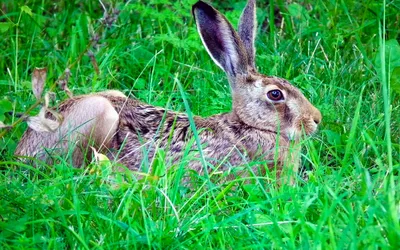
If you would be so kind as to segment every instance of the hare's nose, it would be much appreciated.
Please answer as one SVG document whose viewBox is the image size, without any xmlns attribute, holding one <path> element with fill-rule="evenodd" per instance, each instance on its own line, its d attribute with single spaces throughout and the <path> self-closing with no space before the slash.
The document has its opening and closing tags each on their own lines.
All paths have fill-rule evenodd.
<svg viewBox="0 0 400 250">
<path fill-rule="evenodd" d="M 315 107 L 313 114 L 314 112 L 313 117 L 313 119 L 316 125 L 319 125 L 321 123 L 322 117 L 321 112 L 317 109 Z"/>
</svg>

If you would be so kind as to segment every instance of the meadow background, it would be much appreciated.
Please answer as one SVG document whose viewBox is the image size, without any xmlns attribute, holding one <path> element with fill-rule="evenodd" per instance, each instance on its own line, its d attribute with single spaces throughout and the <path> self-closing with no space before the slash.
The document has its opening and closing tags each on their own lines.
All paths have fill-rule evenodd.
<svg viewBox="0 0 400 250">
<path fill-rule="evenodd" d="M 221 183 L 206 178 L 191 190 L 182 184 L 174 172 L 138 181 L 129 171 L 111 175 L 113 165 L 92 163 L 85 169 L 72 168 L 69 156 L 56 156 L 53 165 L 37 162 L 37 168 L 15 160 L 13 152 L 26 127 L 25 123 L 16 122 L 23 113 L 37 114 L 40 107 L 30 108 L 36 102 L 31 89 L 31 74 L 36 67 L 47 67 L 47 90 L 55 91 L 57 100 L 53 105 L 67 98 L 66 93 L 55 86 L 58 78 L 62 78 L 66 69 L 70 69 L 69 87 L 75 95 L 108 89 L 117 89 L 151 104 L 185 112 L 189 111 L 182 101 L 187 100 L 192 114 L 204 116 L 229 111 L 231 102 L 229 88 L 225 75 L 211 60 L 202 45 L 191 14 L 191 6 L 196 0 L 96 1 L 3 0 L 0 5 L 0 121 L 13 128 L 0 132 L 0 249 L 65 248 L 140 248 L 169 249 L 176 248 L 257 249 L 261 248 L 308 249 L 400 249 L 400 187 L 399 180 L 400 156 L 400 1 L 352 1 L 348 0 L 336 1 L 258 1 L 257 65 L 260 72 L 285 78 L 297 85 L 324 116 L 318 134 L 304 142 L 302 172 L 296 180 L 296 186 L 278 186 L 273 178 L 260 177 L 258 182 L 249 183 L 239 179 Z M 246 2 L 227 0 L 212 2 L 235 26 Z M 161 158 L 153 163 L 164 174 L 167 167 Z"/>
</svg>

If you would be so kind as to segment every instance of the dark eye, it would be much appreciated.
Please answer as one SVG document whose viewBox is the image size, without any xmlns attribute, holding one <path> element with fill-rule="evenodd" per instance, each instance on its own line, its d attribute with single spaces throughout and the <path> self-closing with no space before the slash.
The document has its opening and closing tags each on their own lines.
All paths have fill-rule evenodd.
<svg viewBox="0 0 400 250">
<path fill-rule="evenodd" d="M 279 101 L 284 99 L 284 97 L 281 91 L 277 89 L 273 90 L 272 90 L 267 93 L 267 96 L 270 100 L 275 101 Z"/>
</svg>

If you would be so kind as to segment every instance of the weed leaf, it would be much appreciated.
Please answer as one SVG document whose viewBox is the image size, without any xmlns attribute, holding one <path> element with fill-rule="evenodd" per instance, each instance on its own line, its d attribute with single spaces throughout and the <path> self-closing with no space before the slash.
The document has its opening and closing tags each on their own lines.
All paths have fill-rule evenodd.
<svg viewBox="0 0 400 250">
<path fill-rule="evenodd" d="M 12 104 L 9 100 L 5 99 L 4 100 L 0 100 L 0 121 L 4 121 L 5 117 L 4 113 L 9 112 L 13 110 L 13 108 Z"/>
<path fill-rule="evenodd" d="M 44 101 L 45 99 L 45 104 L 42 108 L 37 116 L 27 118 L 27 122 L 29 127 L 38 132 L 54 132 L 60 125 L 63 121 L 63 116 L 57 112 L 49 108 L 48 109 L 50 100 L 54 98 L 54 93 L 52 92 L 48 92 L 45 94 Z M 56 119 L 54 120 L 46 118 L 46 112 L 48 112 Z"/>
<path fill-rule="evenodd" d="M 13 27 L 14 24 L 10 22 L 0 22 L 0 32 L 4 33 L 5 32 L 12 27 Z"/>
<path fill-rule="evenodd" d="M 21 11 L 27 14 L 32 17 L 33 15 L 32 10 L 27 6 L 25 5 L 21 7 Z"/>
<path fill-rule="evenodd" d="M 94 158 L 98 165 L 99 164 L 104 163 L 104 162 L 109 163 L 110 161 L 108 157 L 107 156 L 103 154 L 98 152 L 94 147 L 91 147 L 92 150 L 94 155 Z"/>
<path fill-rule="evenodd" d="M 70 79 L 71 73 L 71 72 L 69 68 L 67 68 L 64 72 L 64 78 L 60 79 L 58 82 L 59 87 L 64 91 L 65 91 L 69 98 L 71 98 L 73 97 L 73 93 L 71 91 L 68 87 L 69 77 Z"/>
<path fill-rule="evenodd" d="M 55 121 L 47 118 L 45 116 L 47 109 L 46 107 L 42 107 L 38 115 L 37 116 L 29 117 L 27 119 L 28 126 L 32 129 L 38 132 L 53 132 L 59 127 L 60 123 L 59 121 Z"/>
<path fill-rule="evenodd" d="M 394 91 L 400 95 L 400 67 L 395 67 L 397 68 L 394 68 L 391 74 L 390 81 L 391 87 L 393 90 Z"/>
<path fill-rule="evenodd" d="M 381 62 L 380 54 L 383 48 L 381 46 L 376 54 L 375 61 L 375 66 L 379 76 L 381 80 L 382 78 L 381 71 L 382 73 L 382 67 L 387 67 L 387 73 L 390 78 L 391 86 L 392 90 L 393 90 L 400 94 L 400 46 L 397 40 L 392 39 L 385 42 L 384 47 L 385 45 L 385 62 Z"/>
<path fill-rule="evenodd" d="M 288 5 L 288 11 L 290 16 L 296 19 L 301 21 L 302 24 L 306 22 L 306 21 L 310 19 L 310 17 L 307 11 L 302 5 L 295 3 Z"/>
<path fill-rule="evenodd" d="M 33 71 L 32 78 L 32 90 L 37 100 L 38 100 L 41 98 L 43 91 L 46 78 L 47 74 L 47 69 L 45 68 L 37 68 Z"/>
</svg>

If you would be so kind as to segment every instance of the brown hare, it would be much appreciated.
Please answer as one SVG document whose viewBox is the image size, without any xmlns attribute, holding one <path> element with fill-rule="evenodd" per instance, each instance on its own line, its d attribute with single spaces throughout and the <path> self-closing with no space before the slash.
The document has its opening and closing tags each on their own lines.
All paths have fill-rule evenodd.
<svg viewBox="0 0 400 250">
<path fill-rule="evenodd" d="M 91 145 L 132 170 L 140 171 L 144 161 L 150 162 L 154 159 L 157 149 L 162 148 L 166 153 L 165 160 L 174 163 L 181 161 L 185 151 L 192 153 L 191 161 L 186 164 L 187 168 L 203 173 L 205 161 L 210 169 L 216 167 L 221 171 L 228 171 L 233 166 L 244 166 L 256 158 L 269 162 L 268 166 L 277 166 L 278 170 L 287 165 L 296 173 L 299 162 L 299 141 L 303 133 L 309 135 L 315 132 L 321 120 L 321 113 L 304 96 L 300 91 L 286 80 L 276 77 L 268 77 L 257 72 L 255 65 L 255 48 L 254 44 L 256 29 L 255 0 L 249 0 L 241 16 L 237 33 L 223 15 L 202 0 L 194 4 L 192 10 L 202 42 L 214 62 L 225 71 L 232 90 L 232 111 L 205 118 L 195 116 L 193 125 L 186 114 L 180 113 L 149 105 L 137 100 L 126 97 L 123 93 L 113 90 L 75 97 L 60 104 L 59 111 L 64 117 L 64 121 L 56 132 L 38 132 L 29 128 L 23 136 L 16 150 L 15 155 L 35 157 L 41 159 L 48 159 L 49 150 L 57 150 L 62 153 L 66 153 L 71 143 L 77 144 L 73 154 L 74 165 L 79 166 L 83 164 L 90 137 Z M 197 140 L 194 140 L 194 133 L 198 133 Z M 295 152 L 289 150 L 294 144 Z"/>
</svg>

